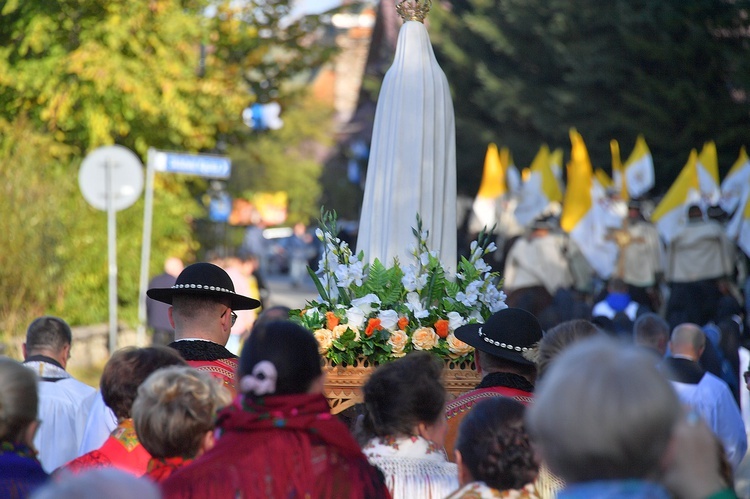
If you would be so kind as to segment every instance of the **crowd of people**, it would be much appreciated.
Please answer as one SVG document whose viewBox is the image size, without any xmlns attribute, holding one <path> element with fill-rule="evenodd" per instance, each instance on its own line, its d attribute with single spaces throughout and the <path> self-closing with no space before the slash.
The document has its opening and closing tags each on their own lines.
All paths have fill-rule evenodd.
<svg viewBox="0 0 750 499">
<path fill-rule="evenodd" d="M 703 325 L 721 320 L 717 313 L 728 300 L 746 309 L 747 293 L 740 288 L 747 285 L 747 259 L 726 234 L 721 209 L 704 210 L 697 204 L 688 206 L 686 224 L 666 242 L 644 213 L 643 202 L 632 199 L 628 204 L 628 215 L 617 229 L 613 228 L 607 236 L 618 249 L 611 277 L 604 281 L 598 276 L 573 239 L 561 230 L 557 218 L 551 215 L 536 219 L 522 234 L 500 236 L 507 244 L 493 265 L 503 274 L 508 306 L 523 308 L 537 316 L 545 330 L 561 322 L 576 318 L 595 319 L 599 325 L 612 331 L 628 334 L 637 315 L 649 311 L 661 314 L 672 327 L 687 322 Z"/>
<path fill-rule="evenodd" d="M 481 380 L 477 387 L 451 401 L 442 382 L 445 363 L 431 353 L 417 351 L 376 368 L 362 388 L 361 415 L 352 425 L 332 414 L 324 394 L 325 375 L 315 337 L 276 308 L 267 309 L 258 317 L 238 356 L 226 349 L 238 311 L 258 309 L 259 301 L 237 292 L 227 271 L 209 262 L 185 266 L 170 286 L 149 288 L 148 297 L 165 304 L 175 338 L 168 346 L 130 347 L 114 352 L 104 368 L 99 391 L 74 380 L 66 370 L 72 344 L 71 328 L 59 317 L 41 317 L 28 326 L 23 363 L 0 357 L 0 496 L 12 498 L 91 498 L 95 497 L 186 498 L 552 498 L 659 498 L 714 499 L 735 497 L 733 476 L 748 447 L 740 405 L 746 364 L 740 362 L 740 329 L 683 322 L 673 326 L 653 312 L 637 314 L 629 331 L 614 331 L 591 320 L 574 318 L 544 329 L 535 314 L 517 306 L 498 311 L 482 324 L 465 324 L 455 329 L 454 336 L 475 348 L 474 365 Z"/>
</svg>

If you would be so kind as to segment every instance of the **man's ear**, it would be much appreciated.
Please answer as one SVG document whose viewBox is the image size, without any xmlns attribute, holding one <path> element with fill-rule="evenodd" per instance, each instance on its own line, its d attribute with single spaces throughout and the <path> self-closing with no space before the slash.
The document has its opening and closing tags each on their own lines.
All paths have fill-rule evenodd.
<svg viewBox="0 0 750 499">
<path fill-rule="evenodd" d="M 22 351 L 24 360 L 26 360 L 28 356 L 27 351 L 26 343 L 24 342 L 22 345 Z"/>
<path fill-rule="evenodd" d="M 201 439 L 199 448 L 197 453 L 195 457 L 198 457 L 209 450 L 214 447 L 215 443 L 215 438 L 213 430 L 208 430 Z"/>
<path fill-rule="evenodd" d="M 482 374 L 482 367 L 480 363 L 480 357 L 476 350 L 475 349 L 474 356 L 474 361 L 477 373 Z"/>
<path fill-rule="evenodd" d="M 66 368 L 68 361 L 70 357 L 71 344 L 66 344 L 62 349 L 60 352 L 59 359 L 60 363 L 64 369 Z"/>
<path fill-rule="evenodd" d="M 324 387 L 326 379 L 326 374 L 322 372 L 322 374 L 312 381 L 308 390 L 307 394 L 322 394 L 324 391 Z"/>
<path fill-rule="evenodd" d="M 454 450 L 455 460 L 458 470 L 458 476 L 459 486 L 462 487 L 467 484 L 473 482 L 474 480 L 470 473 L 468 469 L 464 464 L 461 452 L 458 450 Z"/>
<path fill-rule="evenodd" d="M 23 441 L 22 443 L 26 444 L 30 449 L 36 450 L 33 444 L 34 438 L 38 429 L 40 424 L 40 420 L 34 420 L 27 426 L 22 435 Z"/>
<path fill-rule="evenodd" d="M 175 328 L 175 324 L 173 316 L 173 308 L 171 305 L 168 309 L 168 318 L 169 322 L 173 329 Z"/>
</svg>

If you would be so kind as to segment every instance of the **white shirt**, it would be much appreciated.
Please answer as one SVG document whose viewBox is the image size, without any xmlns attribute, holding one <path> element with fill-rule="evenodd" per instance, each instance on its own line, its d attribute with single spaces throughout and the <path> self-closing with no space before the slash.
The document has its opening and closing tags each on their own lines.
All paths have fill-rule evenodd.
<svg viewBox="0 0 750 499">
<path fill-rule="evenodd" d="M 70 377 L 56 381 L 38 381 L 39 403 L 38 415 L 41 423 L 34 439 L 34 446 L 39 452 L 39 458 L 45 471 L 49 473 L 78 456 L 78 450 L 83 437 L 84 429 L 96 392 L 94 388 Z"/>
<path fill-rule="evenodd" d="M 688 405 L 698 412 L 707 424 L 723 443 L 729 461 L 735 470 L 743 458 L 747 449 L 747 438 L 744 425 L 740 411 L 726 382 L 711 373 L 706 372 L 698 384 L 693 384 L 671 381 L 682 403 Z"/>
<path fill-rule="evenodd" d="M 104 402 L 100 391 L 96 391 L 91 409 L 87 420 L 85 424 L 84 434 L 79 447 L 77 457 L 96 449 L 100 448 L 117 426 L 117 418 L 113 412 Z"/>
</svg>

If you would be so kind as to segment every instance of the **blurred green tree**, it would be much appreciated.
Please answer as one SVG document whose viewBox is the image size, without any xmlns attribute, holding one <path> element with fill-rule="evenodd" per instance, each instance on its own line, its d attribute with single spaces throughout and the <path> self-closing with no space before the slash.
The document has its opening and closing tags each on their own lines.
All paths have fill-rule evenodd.
<svg viewBox="0 0 750 499">
<path fill-rule="evenodd" d="M 652 151 L 657 171 L 657 189 L 666 189 L 685 162 L 691 149 L 701 147 L 705 141 L 716 140 L 723 172 L 728 169 L 746 138 L 750 121 L 750 67 L 746 63 L 750 50 L 747 35 L 750 26 L 748 1 L 678 0 L 618 0 L 606 3 L 593 0 L 470 0 L 436 2 L 429 18 L 432 40 L 440 63 L 452 85 L 456 117 L 459 178 L 468 179 L 460 188 L 472 196 L 479 184 L 486 147 L 490 141 L 509 146 L 519 166 L 527 166 L 542 143 L 569 148 L 568 129 L 575 126 L 585 138 L 594 166 L 610 167 L 609 140 L 618 139 L 626 156 L 638 133 L 643 133 Z"/>
<path fill-rule="evenodd" d="M 5 246 L 15 253 L 0 260 L 8 279 L 0 279 L 0 295 L 7 297 L 0 311 L 0 320 L 9 334 L 19 334 L 35 313 L 57 313 L 73 324 L 104 322 L 107 316 L 106 216 L 87 205 L 78 192 L 77 172 L 84 155 L 99 146 L 115 143 L 134 149 L 144 160 L 149 147 L 179 151 L 224 153 L 230 148 L 240 148 L 250 135 L 241 119 L 242 109 L 259 100 L 278 100 L 284 109 L 294 109 L 308 75 L 333 54 L 330 46 L 314 42 L 324 28 L 324 15 L 290 19 L 291 0 L 143 0 L 52 0 L 48 2 L 0 1 L 0 173 L 13 194 L 2 201 Z M 190 260 L 200 247 L 193 231 L 195 220 L 206 215 L 199 201 L 207 186 L 204 178 L 157 173 L 155 181 L 151 274 L 159 273 L 165 257 L 174 254 Z M 140 260 L 143 200 L 118 214 L 118 246 L 120 315 L 126 322 L 135 323 Z M 308 188 L 298 202 L 311 212 L 317 185 L 315 161 L 301 156 L 302 169 L 290 161 L 280 161 L 272 166 L 296 172 L 301 182 L 310 173 Z M 267 134 L 265 147 L 283 156 L 288 150 L 274 142 L 289 141 L 296 120 L 289 116 L 289 131 Z M 237 192 L 254 187 L 254 179 L 242 173 L 242 164 L 235 165 L 231 181 Z M 303 136 L 291 150 L 298 150 L 309 137 L 325 135 L 324 130 Z M 22 223 L 28 217 L 36 224 Z"/>
</svg>

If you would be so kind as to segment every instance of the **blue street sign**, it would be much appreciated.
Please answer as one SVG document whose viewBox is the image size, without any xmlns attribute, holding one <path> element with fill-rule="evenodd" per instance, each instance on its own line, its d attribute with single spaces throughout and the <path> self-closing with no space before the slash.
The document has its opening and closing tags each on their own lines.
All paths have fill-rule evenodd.
<svg viewBox="0 0 750 499">
<path fill-rule="evenodd" d="M 197 175 L 202 177 L 219 178 L 228 178 L 231 173 L 231 160 L 227 157 L 210 155 L 178 153 L 159 151 L 154 151 L 153 155 L 154 167 L 155 171 Z"/>
</svg>

